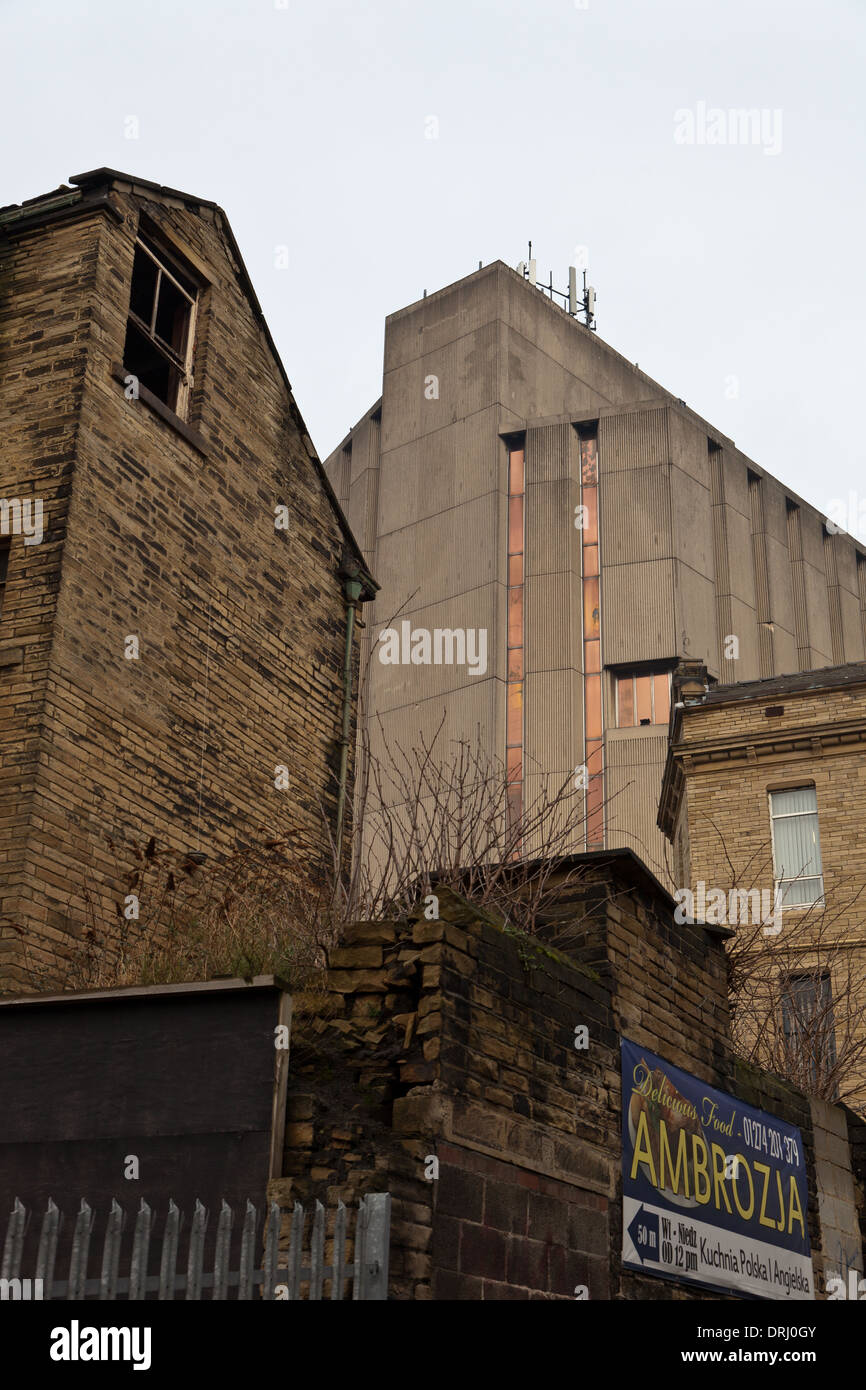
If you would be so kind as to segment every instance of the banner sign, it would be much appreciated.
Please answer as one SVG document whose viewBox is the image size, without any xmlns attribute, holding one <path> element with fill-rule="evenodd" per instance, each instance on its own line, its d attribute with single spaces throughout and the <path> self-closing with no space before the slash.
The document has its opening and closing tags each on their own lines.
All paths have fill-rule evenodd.
<svg viewBox="0 0 866 1390">
<path fill-rule="evenodd" d="M 807 1179 L 804 1147 L 799 1129 L 711 1087 L 642 1047 L 622 1038 L 623 1265 L 641 1273 L 683 1280 L 722 1292 L 779 1300 L 815 1299 L 807 1220 Z"/>
</svg>

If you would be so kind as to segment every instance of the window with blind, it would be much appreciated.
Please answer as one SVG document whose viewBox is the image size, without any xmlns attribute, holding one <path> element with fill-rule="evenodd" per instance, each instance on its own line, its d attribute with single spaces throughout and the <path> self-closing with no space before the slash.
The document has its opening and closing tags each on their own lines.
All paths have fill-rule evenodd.
<svg viewBox="0 0 866 1390">
<path fill-rule="evenodd" d="M 823 880 L 818 821 L 816 788 L 812 785 L 790 790 L 771 792 L 769 796 L 776 896 L 782 907 L 806 906 L 821 900 L 823 896 Z"/>
</svg>

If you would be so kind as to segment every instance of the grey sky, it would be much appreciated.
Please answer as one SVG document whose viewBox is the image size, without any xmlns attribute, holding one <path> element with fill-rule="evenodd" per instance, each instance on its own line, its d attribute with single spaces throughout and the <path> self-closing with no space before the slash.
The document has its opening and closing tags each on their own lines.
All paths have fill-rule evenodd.
<svg viewBox="0 0 866 1390">
<path fill-rule="evenodd" d="M 436 0 L 351 0 L 163 0 L 125 7 L 102 0 L 0 0 L 4 79 L 0 103 L 6 147 L 0 203 L 18 202 L 103 163 L 214 200 L 226 210 L 317 448 L 325 456 L 380 393 L 384 315 L 498 257 L 515 265 L 532 237 L 540 276 L 562 286 L 576 246 L 587 246 L 601 337 L 735 439 L 745 452 L 823 510 L 853 488 L 865 513 L 856 530 L 866 539 L 866 489 L 860 405 L 863 396 L 864 86 L 866 7 L 862 0 L 654 0 L 526 0 Z M 675 112 L 689 111 L 706 139 L 712 109 L 763 108 L 766 137 L 747 144 L 676 143 Z M 275 266 L 280 246 L 288 246 L 289 269 Z"/>
</svg>

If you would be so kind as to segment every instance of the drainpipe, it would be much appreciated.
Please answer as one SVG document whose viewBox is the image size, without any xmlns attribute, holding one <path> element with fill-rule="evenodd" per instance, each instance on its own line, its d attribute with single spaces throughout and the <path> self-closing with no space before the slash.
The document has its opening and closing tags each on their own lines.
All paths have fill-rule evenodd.
<svg viewBox="0 0 866 1390">
<path fill-rule="evenodd" d="M 358 566 L 351 563 L 342 565 L 340 572 L 343 581 L 347 612 L 343 677 L 342 730 L 340 740 L 340 761 L 336 829 L 337 862 L 340 863 L 347 783 L 349 740 L 351 721 L 353 637 L 356 607 L 361 595 L 363 586 L 359 576 Z"/>
</svg>

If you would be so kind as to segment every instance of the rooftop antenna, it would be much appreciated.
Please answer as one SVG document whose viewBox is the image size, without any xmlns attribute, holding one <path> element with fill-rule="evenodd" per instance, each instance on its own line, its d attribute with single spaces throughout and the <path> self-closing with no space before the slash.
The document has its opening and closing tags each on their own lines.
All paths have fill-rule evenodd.
<svg viewBox="0 0 866 1390">
<path fill-rule="evenodd" d="M 528 260 L 517 263 L 517 273 L 552 299 L 556 296 L 563 301 L 563 307 L 569 315 L 576 318 L 583 314 L 585 326 L 595 332 L 597 327 L 595 317 L 596 293 L 594 287 L 587 285 L 586 271 L 583 272 L 582 294 L 578 294 L 577 269 L 573 266 L 568 267 L 568 291 L 555 290 L 551 271 L 548 284 L 537 285 L 537 262 L 532 256 L 532 241 L 528 242 Z"/>
</svg>

